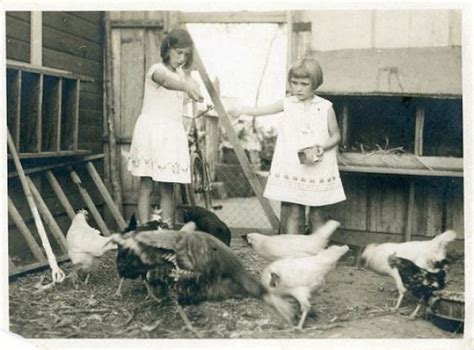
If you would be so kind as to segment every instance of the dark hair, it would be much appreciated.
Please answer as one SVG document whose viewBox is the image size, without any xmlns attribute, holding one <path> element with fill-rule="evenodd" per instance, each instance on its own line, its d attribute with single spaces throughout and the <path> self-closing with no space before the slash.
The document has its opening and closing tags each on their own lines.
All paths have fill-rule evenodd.
<svg viewBox="0 0 474 350">
<path fill-rule="evenodd" d="M 170 48 L 180 48 L 193 47 L 193 41 L 190 35 L 186 30 L 182 29 L 172 29 L 162 43 L 160 47 L 160 54 L 164 63 L 168 63 L 170 58 L 169 53 Z M 193 51 L 191 51 L 188 60 L 184 65 L 183 68 L 188 68 L 192 65 L 193 61 Z"/>
<path fill-rule="evenodd" d="M 288 73 L 288 77 L 287 77 L 289 84 L 292 77 L 299 78 L 310 78 L 312 87 L 315 91 L 323 82 L 323 73 L 321 68 L 319 64 L 315 59 L 311 58 L 304 58 L 294 63 Z"/>
</svg>

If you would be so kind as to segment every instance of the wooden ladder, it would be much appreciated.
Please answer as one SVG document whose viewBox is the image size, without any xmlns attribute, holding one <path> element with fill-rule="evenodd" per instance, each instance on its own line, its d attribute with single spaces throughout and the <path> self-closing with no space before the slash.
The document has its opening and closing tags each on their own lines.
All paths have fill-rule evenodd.
<svg viewBox="0 0 474 350">
<path fill-rule="evenodd" d="M 63 262 L 69 259 L 67 251 L 65 234 L 58 225 L 55 218 L 46 204 L 40 192 L 32 180 L 32 175 L 41 176 L 47 179 L 48 182 L 68 216 L 72 221 L 76 213 L 71 203 L 56 177 L 53 170 L 64 169 L 69 173 L 69 178 L 77 189 L 83 202 L 94 219 L 103 235 L 108 236 L 112 233 L 96 206 L 88 190 L 83 185 L 82 180 L 75 169 L 80 166 L 85 166 L 91 179 L 104 201 L 120 231 L 124 230 L 127 225 L 123 217 L 95 167 L 92 161 L 104 158 L 102 153 L 97 155 L 87 156 L 78 160 L 62 162 L 58 164 L 35 167 L 36 168 L 25 169 L 26 176 L 39 212 L 46 226 L 57 243 L 61 251 L 57 258 L 57 262 Z M 32 253 L 36 261 L 23 265 L 19 266 L 9 259 L 9 277 L 48 265 L 48 261 L 42 249 L 35 239 L 11 198 L 8 195 L 8 212 L 10 217 L 23 237 Z M 14 178 L 18 176 L 18 172 L 13 172 L 8 175 L 9 178 Z"/>
</svg>

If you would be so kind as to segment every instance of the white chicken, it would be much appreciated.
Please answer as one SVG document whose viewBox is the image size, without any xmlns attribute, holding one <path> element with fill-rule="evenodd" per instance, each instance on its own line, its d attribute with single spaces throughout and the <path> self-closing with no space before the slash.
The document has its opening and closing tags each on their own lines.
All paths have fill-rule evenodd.
<svg viewBox="0 0 474 350">
<path fill-rule="evenodd" d="M 314 256 L 301 257 L 295 258 L 287 258 L 275 261 L 265 268 L 262 274 L 261 279 L 262 284 L 268 291 L 270 296 L 266 298 L 266 302 L 278 301 L 281 306 L 283 297 L 293 296 L 300 304 L 302 314 L 297 327 L 302 329 L 307 315 L 311 307 L 310 299 L 312 292 L 316 291 L 320 286 L 324 284 L 326 274 L 330 271 L 335 268 L 337 262 L 349 249 L 348 245 L 340 246 L 333 245 Z M 283 312 L 281 316 L 286 317 Z"/>
<path fill-rule="evenodd" d="M 70 275 L 75 286 L 78 278 L 78 271 L 83 271 L 87 273 L 85 284 L 87 284 L 90 274 L 93 271 L 98 267 L 98 258 L 108 251 L 117 249 L 117 244 L 111 241 L 111 238 L 101 236 L 99 231 L 89 226 L 87 222 L 87 210 L 79 210 L 73 220 L 67 232 L 66 239 L 67 247 L 69 256 L 73 265 L 73 270 Z"/>
<path fill-rule="evenodd" d="M 398 243 L 369 244 L 363 251 L 361 257 L 360 264 L 382 275 L 387 275 L 392 277 L 395 281 L 399 294 L 394 310 L 398 309 L 402 301 L 406 291 L 399 273 L 397 269 L 393 269 L 389 264 L 389 257 L 394 253 L 398 257 L 410 260 L 419 267 L 434 273 L 436 269 L 435 265 L 446 258 L 446 247 L 448 243 L 454 241 L 456 237 L 456 231 L 448 230 L 430 240 L 424 241 L 414 241 Z"/>
<path fill-rule="evenodd" d="M 314 256 L 324 249 L 328 244 L 330 237 L 340 225 L 339 221 L 332 220 L 328 220 L 325 224 L 309 235 L 297 235 L 287 234 L 270 236 L 257 233 L 248 233 L 241 236 L 250 246 L 252 246 L 258 255 L 271 262 L 282 258 L 293 257 Z"/>
</svg>

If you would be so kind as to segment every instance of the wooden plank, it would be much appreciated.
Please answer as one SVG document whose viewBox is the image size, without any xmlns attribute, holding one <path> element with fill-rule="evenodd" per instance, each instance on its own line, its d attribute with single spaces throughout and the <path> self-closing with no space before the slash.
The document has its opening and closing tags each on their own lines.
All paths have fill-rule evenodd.
<svg viewBox="0 0 474 350">
<path fill-rule="evenodd" d="M 20 154 L 19 156 L 21 159 L 38 158 L 51 158 L 60 157 L 81 156 L 90 155 L 92 151 L 88 150 L 74 150 L 74 151 L 42 152 L 41 153 L 35 152 L 25 152 Z M 11 155 L 9 154 L 7 159 L 11 159 Z"/>
<path fill-rule="evenodd" d="M 6 21 L 5 25 L 6 35 L 7 38 L 12 38 L 17 39 L 26 43 L 29 43 L 30 39 L 30 23 L 16 18 L 11 16 L 7 15 L 5 19 Z"/>
<path fill-rule="evenodd" d="M 99 229 L 105 236 L 109 236 L 110 232 L 107 226 L 101 216 L 88 192 L 82 184 L 82 182 L 75 170 L 71 166 L 70 171 L 70 175 L 72 180 L 76 185 L 89 211 L 93 217 L 99 227 Z"/>
<path fill-rule="evenodd" d="M 462 179 L 450 179 L 445 183 L 446 189 L 446 203 L 445 212 L 446 220 L 444 229 L 453 229 L 458 233 L 457 238 L 460 239 L 467 236 L 469 240 L 470 236 L 469 235 L 469 231 L 464 232 L 464 197 L 464 185 Z"/>
<path fill-rule="evenodd" d="M 182 23 L 286 23 L 286 16 L 284 11 L 244 11 L 222 12 L 180 12 L 179 17 L 179 22 Z"/>
<path fill-rule="evenodd" d="M 62 103 L 61 101 L 62 107 L 61 108 L 62 112 L 61 121 L 61 142 L 60 149 L 62 150 L 75 151 L 75 141 L 74 136 L 76 132 L 76 115 L 79 105 L 78 107 L 77 90 L 78 92 L 77 80 L 65 79 L 63 80 Z"/>
<path fill-rule="evenodd" d="M 63 98 L 63 82 L 64 82 L 63 78 L 59 78 L 58 89 L 58 113 L 56 116 L 56 125 L 55 146 L 55 150 L 58 152 L 62 151 L 61 150 L 61 143 L 62 117 L 63 113 L 64 113 L 62 104 Z"/>
<path fill-rule="evenodd" d="M 90 59 L 55 50 L 44 48 L 43 51 L 43 65 L 60 70 L 71 70 L 73 74 L 81 77 L 81 80 L 101 80 L 103 72 L 103 64 Z"/>
<path fill-rule="evenodd" d="M 103 20 L 104 16 L 104 11 L 65 11 L 66 14 L 79 18 L 85 21 L 94 25 L 101 25 L 101 21 Z"/>
<path fill-rule="evenodd" d="M 419 176 L 448 177 L 462 177 L 464 176 L 462 171 L 438 170 L 411 169 L 399 168 L 370 167 L 366 166 L 348 166 L 343 163 L 339 163 L 339 170 L 343 172 L 366 173 L 381 174 L 402 175 Z"/>
<path fill-rule="evenodd" d="M 79 74 L 60 69 L 53 68 L 45 66 L 38 66 L 31 64 L 10 59 L 7 59 L 7 68 L 16 69 L 32 73 L 45 74 L 60 77 L 72 79 L 79 79 L 83 81 L 94 81 L 94 79 L 89 76 Z M 71 68 L 71 63 L 70 61 L 68 67 Z"/>
<path fill-rule="evenodd" d="M 28 246 L 31 250 L 35 258 L 40 261 L 45 261 L 46 265 L 47 263 L 46 257 L 40 247 L 36 241 L 33 237 L 31 233 L 17 209 L 10 197 L 8 197 L 8 212 L 13 221 L 18 228 L 23 237 L 27 243 Z"/>
<path fill-rule="evenodd" d="M 48 181 L 56 195 L 66 211 L 68 215 L 71 220 L 75 217 L 76 214 L 66 195 L 60 185 L 56 178 L 51 170 L 47 170 L 49 171 L 46 171 L 46 176 L 48 180 Z"/>
<path fill-rule="evenodd" d="M 20 112 L 21 110 L 20 124 L 21 134 L 20 132 L 19 153 L 26 153 L 31 152 L 36 153 L 40 150 L 37 148 L 38 144 L 37 133 L 38 119 L 41 112 L 39 109 L 41 105 L 42 96 L 40 94 L 40 74 L 22 72 L 21 103 Z"/>
<path fill-rule="evenodd" d="M 54 218 L 43 199 L 40 193 L 33 182 L 30 177 L 27 177 L 28 183 L 31 189 L 34 199 L 38 206 L 38 209 L 42 217 L 46 224 L 49 228 L 51 232 L 58 242 L 63 252 L 67 253 L 67 245 L 65 236 L 56 222 Z"/>
<path fill-rule="evenodd" d="M 108 191 L 92 162 L 86 162 L 86 166 L 92 179 L 97 187 L 108 207 L 118 226 L 121 231 L 127 227 L 127 224 L 123 218 L 118 208 L 115 204 L 113 199 Z"/>
<path fill-rule="evenodd" d="M 42 29 L 42 12 L 38 11 L 31 11 L 31 37 L 30 41 L 31 45 L 30 58 L 30 63 L 40 66 L 42 65 L 42 47 L 43 49 L 42 40 L 43 36 Z"/>
<path fill-rule="evenodd" d="M 45 26 L 43 30 L 44 33 L 43 38 L 43 47 L 53 50 L 88 59 L 96 62 L 101 63 L 103 59 L 103 50 L 101 44 L 90 41 L 69 33 L 61 32 L 59 30 Z"/>
<path fill-rule="evenodd" d="M 130 28 L 139 29 L 157 29 L 162 30 L 164 27 L 163 20 L 151 19 L 122 19 L 120 20 L 111 20 L 110 24 L 112 28 L 123 28 L 132 29 Z"/>
<path fill-rule="evenodd" d="M 21 88 L 21 72 L 16 70 L 7 69 L 7 123 L 8 127 L 11 131 L 15 146 L 18 147 L 19 143 L 20 135 L 20 110 L 21 102 L 20 104 Z"/>
<path fill-rule="evenodd" d="M 279 228 L 279 222 L 270 204 L 267 199 L 263 197 L 263 189 L 261 183 L 258 179 L 251 166 L 236 134 L 232 124 L 218 95 L 208 75 L 204 65 L 197 50 L 194 51 L 194 61 L 197 69 L 214 105 L 215 109 L 219 116 L 220 120 L 226 131 L 229 139 L 239 160 L 241 166 L 267 217 L 272 227 L 276 232 Z"/>
<path fill-rule="evenodd" d="M 415 187 L 415 204 L 413 209 L 414 217 L 412 232 L 424 236 L 431 237 L 443 231 L 443 208 L 446 202 L 445 193 L 447 184 L 450 180 L 447 178 L 416 178 Z"/>
<path fill-rule="evenodd" d="M 286 71 L 288 72 L 295 58 L 294 47 L 294 42 L 293 38 L 294 34 L 293 29 L 293 13 L 291 10 L 287 10 L 286 12 L 285 10 L 285 17 L 287 33 L 287 50 Z"/>
<path fill-rule="evenodd" d="M 29 43 L 26 43 L 22 41 L 12 38 L 7 38 L 6 43 L 6 50 L 7 58 L 20 61 L 25 61 L 23 62 L 29 61 L 30 53 L 30 47 Z"/>
<path fill-rule="evenodd" d="M 415 134 L 415 138 L 414 151 L 415 155 L 420 156 L 424 155 L 423 154 L 423 135 L 425 116 L 425 111 L 423 106 L 418 105 L 416 108 Z"/>
<path fill-rule="evenodd" d="M 23 273 L 41 268 L 49 266 L 47 261 L 42 261 L 40 262 L 34 263 L 23 266 L 19 266 L 16 268 L 9 271 L 9 277 L 14 276 Z M 66 254 L 61 256 L 56 259 L 58 263 L 64 262 L 68 260 L 69 260 L 69 256 Z"/>
<path fill-rule="evenodd" d="M 144 50 L 145 52 L 145 66 L 144 71 L 147 72 L 152 65 L 157 63 L 161 61 L 160 50 L 161 43 L 164 39 L 164 34 L 162 30 L 149 29 L 147 28 L 145 32 Z"/>
<path fill-rule="evenodd" d="M 5 15 L 6 17 L 10 17 L 18 19 L 28 23 L 28 27 L 29 26 L 30 20 L 30 13 L 27 11 L 5 11 Z"/>
<path fill-rule="evenodd" d="M 80 89 L 80 80 L 77 80 L 75 86 L 75 101 L 73 115 L 73 124 L 74 124 L 72 132 L 72 136 L 73 150 L 77 150 L 78 148 L 78 138 L 79 118 Z"/>
<path fill-rule="evenodd" d="M 43 23 L 45 27 L 53 28 L 58 30 L 61 32 L 71 34 L 82 38 L 88 41 L 91 41 L 100 45 L 102 41 L 102 29 L 100 23 L 91 23 L 70 13 L 55 11 L 43 11 Z"/>
</svg>

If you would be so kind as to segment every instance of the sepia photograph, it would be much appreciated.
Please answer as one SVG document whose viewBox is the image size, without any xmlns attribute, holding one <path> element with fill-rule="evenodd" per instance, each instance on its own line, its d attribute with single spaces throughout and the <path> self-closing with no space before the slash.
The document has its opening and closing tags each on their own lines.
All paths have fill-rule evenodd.
<svg viewBox="0 0 474 350">
<path fill-rule="evenodd" d="M 403 347 L 467 349 L 472 345 L 472 161 L 472 8 L 466 3 L 339 4 L 232 4 L 171 2 L 76 4 L 50 1 L 44 7 L 39 2 L 2 4 L 4 63 L 2 103 L 3 177 L 6 187 L 2 194 L 4 298 L 3 329 L 43 349 L 65 348 L 82 340 L 119 346 L 158 345 L 165 340 L 195 348 L 211 340 L 227 340 L 250 348 L 253 341 L 266 340 L 281 349 L 322 345 L 326 348 L 392 348 Z"/>
</svg>

